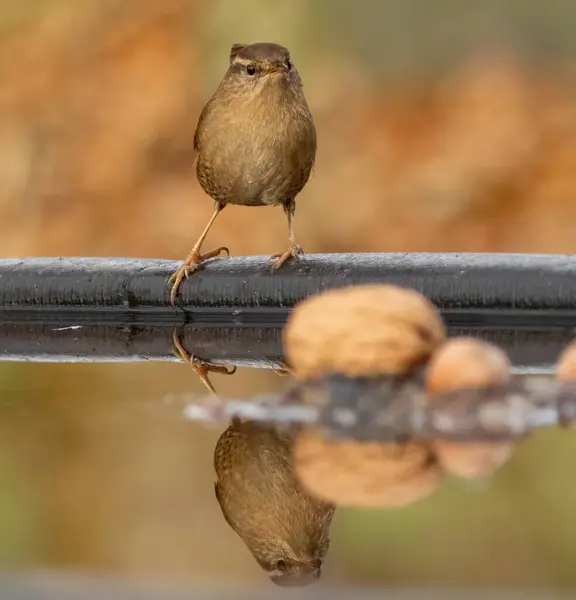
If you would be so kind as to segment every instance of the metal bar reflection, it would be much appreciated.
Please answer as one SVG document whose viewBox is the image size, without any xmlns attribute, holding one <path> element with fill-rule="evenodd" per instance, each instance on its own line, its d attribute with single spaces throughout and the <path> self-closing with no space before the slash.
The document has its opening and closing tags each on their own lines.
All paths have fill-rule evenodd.
<svg viewBox="0 0 576 600">
<path fill-rule="evenodd" d="M 176 328 L 188 352 L 219 364 L 262 368 L 279 367 L 284 358 L 282 343 L 282 328 L 277 326 L 261 327 L 211 327 L 192 325 L 179 326 L 138 323 L 122 325 L 82 322 L 71 319 L 56 323 L 44 323 L 33 321 L 18 323 L 0 322 L 0 360 L 15 361 L 84 362 L 137 361 L 166 361 L 177 360 L 172 352 L 172 335 Z M 507 352 L 517 370 L 528 372 L 550 372 L 560 351 L 572 338 L 570 331 L 528 331 L 450 328 L 450 335 L 474 335 L 495 343 Z"/>
</svg>

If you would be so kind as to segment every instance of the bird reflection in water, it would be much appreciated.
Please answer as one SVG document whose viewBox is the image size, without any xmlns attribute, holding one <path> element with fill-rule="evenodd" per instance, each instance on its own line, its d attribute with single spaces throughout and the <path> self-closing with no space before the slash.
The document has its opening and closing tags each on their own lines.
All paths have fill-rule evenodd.
<svg viewBox="0 0 576 600">
<path fill-rule="evenodd" d="M 303 489 L 294 472 L 292 454 L 294 435 L 286 431 L 277 431 L 274 427 L 234 417 L 217 442 L 214 454 L 214 464 L 217 477 L 215 493 L 226 521 L 244 542 L 258 563 L 274 583 L 282 587 L 304 586 L 320 579 L 323 563 L 330 543 L 330 527 L 335 505 L 311 496 Z M 209 363 L 188 353 L 175 330 L 173 331 L 174 354 L 192 366 L 210 392 L 205 405 L 212 418 L 218 420 L 226 415 L 222 402 L 207 376 L 209 370 L 231 375 L 236 370 Z M 280 375 L 290 374 L 290 367 L 283 363 L 273 370 Z"/>
<path fill-rule="evenodd" d="M 281 586 L 303 586 L 320 579 L 323 563 L 330 543 L 330 528 L 335 506 L 312 497 L 303 490 L 294 473 L 292 458 L 292 435 L 254 422 L 243 422 L 236 417 L 220 437 L 215 447 L 214 464 L 217 476 L 215 493 L 226 521 L 244 542 L 258 563 L 274 583 Z"/>
</svg>

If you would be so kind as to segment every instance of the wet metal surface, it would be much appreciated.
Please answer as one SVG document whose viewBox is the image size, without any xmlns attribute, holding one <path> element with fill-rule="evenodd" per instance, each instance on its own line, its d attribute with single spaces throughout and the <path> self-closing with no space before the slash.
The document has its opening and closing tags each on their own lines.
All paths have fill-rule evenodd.
<svg viewBox="0 0 576 600">
<path fill-rule="evenodd" d="M 162 325 L 141 322 L 118 325 L 95 322 L 90 319 L 75 320 L 68 317 L 60 322 L 45 323 L 30 319 L 0 322 L 0 360 L 22 360 L 68 362 L 91 361 L 95 362 L 122 361 L 176 360 L 172 350 L 172 337 L 175 330 L 189 352 L 205 359 L 230 365 L 261 367 L 279 366 L 284 357 L 282 345 L 282 327 L 277 324 L 256 327 L 244 325 L 192 324 L 184 326 Z M 501 346 L 508 354 L 515 367 L 524 370 L 549 370 L 566 344 L 572 340 L 571 331 L 539 331 L 481 328 L 472 329 L 449 328 L 450 335 L 473 335 Z"/>
</svg>

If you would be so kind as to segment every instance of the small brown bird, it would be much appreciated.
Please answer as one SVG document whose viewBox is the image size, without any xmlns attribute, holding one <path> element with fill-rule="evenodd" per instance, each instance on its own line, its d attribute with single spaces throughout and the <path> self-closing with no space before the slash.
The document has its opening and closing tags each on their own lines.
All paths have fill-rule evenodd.
<svg viewBox="0 0 576 600">
<path fill-rule="evenodd" d="M 317 143 L 315 125 L 303 92 L 301 79 L 291 60 L 288 49 L 275 43 L 257 43 L 249 45 L 236 44 L 231 47 L 229 67 L 219 86 L 202 111 L 194 137 L 194 146 L 197 156 L 196 170 L 201 187 L 215 202 L 213 213 L 207 225 L 182 265 L 172 276 L 171 301 L 173 305 L 181 282 L 198 268 L 203 261 L 229 252 L 225 246 L 201 254 L 201 247 L 219 212 L 228 204 L 248 206 L 273 206 L 282 205 L 288 218 L 290 247 L 284 252 L 272 255 L 275 270 L 288 260 L 302 254 L 302 250 L 295 240 L 293 225 L 296 197 L 306 184 L 315 161 Z"/>
<path fill-rule="evenodd" d="M 324 559 L 328 550 L 330 526 L 335 507 L 310 496 L 303 490 L 295 476 L 292 463 L 292 437 L 256 423 L 240 421 L 236 419 L 220 437 L 215 448 L 214 461 L 217 478 L 215 493 L 226 521 L 242 539 L 257 561 L 275 584 L 282 586 L 294 586 L 311 584 L 320 577 Z"/>
</svg>

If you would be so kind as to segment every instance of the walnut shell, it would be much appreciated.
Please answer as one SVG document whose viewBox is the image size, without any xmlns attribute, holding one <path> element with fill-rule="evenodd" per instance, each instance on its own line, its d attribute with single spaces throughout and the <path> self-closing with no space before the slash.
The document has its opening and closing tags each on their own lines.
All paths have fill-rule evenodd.
<svg viewBox="0 0 576 600">
<path fill-rule="evenodd" d="M 506 382 L 510 379 L 510 363 L 506 354 L 496 346 L 481 340 L 463 337 L 449 340 L 434 353 L 427 367 L 426 380 L 427 391 L 431 394 L 469 387 L 483 387 Z M 512 443 L 476 442 L 455 442 L 437 439 L 434 443 L 434 449 L 441 465 L 448 471 L 460 477 L 471 478 L 488 476 L 497 470 L 509 460 L 514 447 Z"/>
<path fill-rule="evenodd" d="M 576 340 L 567 345 L 560 355 L 557 363 L 556 376 L 559 381 L 572 381 L 576 380 Z"/>
<path fill-rule="evenodd" d="M 293 311 L 284 331 L 284 344 L 287 357 L 297 378 L 313 378 L 329 372 L 337 372 L 351 377 L 406 373 L 413 367 L 426 361 L 432 352 L 446 337 L 445 327 L 435 307 L 425 298 L 415 291 L 388 285 L 362 285 L 326 291 L 303 301 Z"/>
<path fill-rule="evenodd" d="M 331 441 L 310 429 L 297 436 L 293 449 L 295 472 L 304 488 L 317 498 L 343 506 L 356 507 L 390 507 L 410 504 L 431 494 L 440 484 L 442 471 L 428 445 L 419 443 L 395 444 L 362 443 L 351 441 Z"/>
<path fill-rule="evenodd" d="M 478 339 L 466 337 L 451 338 L 440 346 L 432 356 L 426 370 L 426 388 L 428 393 L 432 394 L 469 387 L 483 387 L 507 382 L 510 378 L 511 365 L 507 356 L 501 349 L 494 345 Z"/>
</svg>

